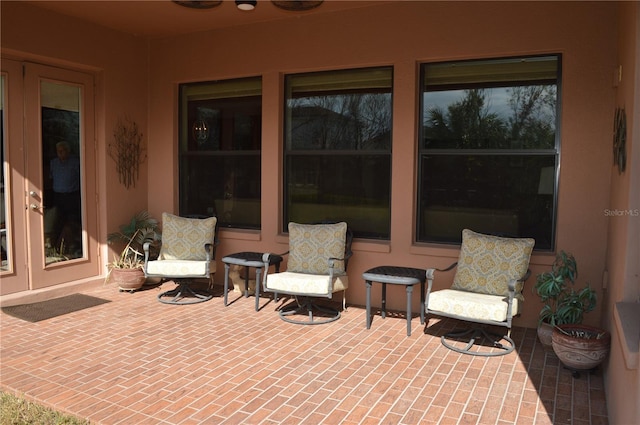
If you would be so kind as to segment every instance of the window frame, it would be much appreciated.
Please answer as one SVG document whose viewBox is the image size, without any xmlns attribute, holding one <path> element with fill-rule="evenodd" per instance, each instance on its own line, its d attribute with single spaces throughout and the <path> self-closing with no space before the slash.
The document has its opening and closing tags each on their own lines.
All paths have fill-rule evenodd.
<svg viewBox="0 0 640 425">
<path fill-rule="evenodd" d="M 283 162 L 282 181 L 283 188 L 282 207 L 282 225 L 285 232 L 291 219 L 289 181 L 292 170 L 289 170 L 289 160 L 296 157 L 303 158 L 307 157 L 330 158 L 352 158 L 362 160 L 367 157 L 381 157 L 386 156 L 388 160 L 388 197 L 385 208 L 387 217 L 386 226 L 381 235 L 374 235 L 374 232 L 366 234 L 352 227 L 355 237 L 374 240 L 390 240 L 391 193 L 392 187 L 391 174 L 393 141 L 393 109 L 394 67 L 390 65 L 384 65 L 362 68 L 352 68 L 285 74 L 283 88 L 283 139 L 282 158 Z M 289 104 L 292 98 L 291 80 L 296 78 L 314 82 L 319 82 L 317 93 L 322 94 L 342 95 L 367 90 L 366 94 L 379 92 L 389 94 L 388 109 L 389 115 L 388 148 L 382 149 L 317 149 L 297 148 L 293 147 L 291 124 L 292 116 Z M 346 81 L 333 82 L 337 88 L 329 89 L 321 85 L 323 76 L 368 73 L 374 74 L 381 71 L 388 73 L 388 86 L 380 88 L 368 87 L 357 80 L 353 83 L 356 87 L 349 87 Z M 327 87 L 332 85 L 328 82 Z M 312 94 L 312 90 L 307 90 Z"/>
<path fill-rule="evenodd" d="M 224 228 L 252 230 L 261 230 L 261 220 L 260 211 L 261 197 L 262 119 L 262 75 L 229 79 L 192 82 L 178 84 L 178 188 L 179 214 L 193 216 L 210 216 L 214 215 L 218 217 L 218 226 Z M 224 187 L 222 195 L 212 200 L 205 210 L 194 211 L 194 206 L 190 205 L 183 192 L 185 181 L 191 169 L 185 162 L 196 161 L 216 160 L 216 158 L 224 160 L 225 165 L 244 158 L 252 158 L 256 164 L 255 179 L 252 184 L 257 195 L 246 199 L 255 204 L 251 209 L 255 211 L 253 215 L 257 217 L 257 222 L 247 223 L 229 222 L 225 220 L 234 216 L 218 208 L 219 203 L 225 204 L 241 200 L 226 190 L 226 176 L 219 182 L 205 181 L 205 185 Z M 210 124 L 207 133 L 216 134 L 213 148 L 193 148 L 191 117 L 191 102 L 197 103 L 207 101 L 218 102 L 220 107 L 214 120 L 215 124 Z M 257 148 L 238 145 L 238 116 L 250 117 L 251 129 L 248 144 L 257 144 Z M 257 122 L 251 120 L 252 113 L 258 116 Z M 248 105 L 241 105 L 245 100 Z M 244 115 L 237 112 L 245 111 Z"/>
<path fill-rule="evenodd" d="M 422 205 L 424 188 L 423 159 L 428 156 L 467 156 L 495 157 L 518 156 L 523 157 L 546 156 L 553 158 L 553 193 L 550 203 L 550 239 L 548 247 L 535 247 L 535 251 L 550 252 L 555 250 L 557 238 L 558 192 L 560 171 L 561 149 L 562 75 L 562 53 L 549 53 L 536 55 L 521 55 L 502 57 L 445 61 L 424 62 L 419 65 L 419 73 L 418 132 L 416 164 L 417 175 L 416 194 L 416 221 L 414 227 L 414 244 L 460 245 L 462 240 L 450 241 L 440 241 L 421 237 L 421 230 L 423 209 Z M 424 146 L 426 126 L 425 93 L 432 91 L 461 90 L 519 87 L 538 85 L 543 83 L 555 85 L 556 90 L 554 146 L 550 148 L 530 149 L 500 149 L 480 148 L 476 149 L 462 148 L 428 148 Z M 555 58 L 556 68 L 555 79 L 526 80 L 528 79 L 500 80 L 484 83 L 480 82 L 438 85 L 439 90 L 428 90 L 425 72 L 430 65 L 439 65 L 481 62 L 489 63 L 494 62 L 545 58 Z M 529 237 L 525 234 L 514 236 L 523 237 Z"/>
</svg>

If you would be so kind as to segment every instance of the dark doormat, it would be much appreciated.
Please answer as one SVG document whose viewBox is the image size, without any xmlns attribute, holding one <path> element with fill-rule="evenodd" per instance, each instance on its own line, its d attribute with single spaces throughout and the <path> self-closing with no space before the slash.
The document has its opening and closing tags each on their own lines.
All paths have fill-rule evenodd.
<svg viewBox="0 0 640 425">
<path fill-rule="evenodd" d="M 31 322 L 37 322 L 92 307 L 106 303 L 111 302 L 110 300 L 103 299 L 82 294 L 75 294 L 41 302 L 5 307 L 1 308 L 3 312 L 20 319 Z"/>
</svg>

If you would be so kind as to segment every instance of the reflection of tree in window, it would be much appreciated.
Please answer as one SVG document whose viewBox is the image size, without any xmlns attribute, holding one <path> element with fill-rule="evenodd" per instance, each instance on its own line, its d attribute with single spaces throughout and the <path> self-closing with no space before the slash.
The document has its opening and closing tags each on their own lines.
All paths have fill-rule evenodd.
<svg viewBox="0 0 640 425">
<path fill-rule="evenodd" d="M 390 213 L 391 117 L 391 68 L 336 71 L 291 75 L 286 78 L 287 105 L 285 127 L 285 203 L 284 226 L 288 221 L 311 222 L 330 220 L 346 220 L 357 237 L 388 238 Z"/>
<path fill-rule="evenodd" d="M 422 132 L 419 167 L 419 207 L 417 225 L 418 240 L 428 242 L 459 242 L 462 228 L 467 227 L 477 231 L 512 236 L 535 237 L 537 249 L 552 249 L 554 238 L 553 230 L 555 190 L 547 187 L 540 189 L 542 176 L 557 166 L 558 149 L 556 124 L 558 88 L 558 56 L 536 58 L 475 61 L 423 65 Z"/>
<path fill-rule="evenodd" d="M 261 165 L 261 82 L 260 77 L 212 82 L 185 84 L 180 86 L 180 174 L 180 214 L 210 216 L 215 214 L 219 219 L 220 226 L 225 227 L 260 229 Z"/>
</svg>

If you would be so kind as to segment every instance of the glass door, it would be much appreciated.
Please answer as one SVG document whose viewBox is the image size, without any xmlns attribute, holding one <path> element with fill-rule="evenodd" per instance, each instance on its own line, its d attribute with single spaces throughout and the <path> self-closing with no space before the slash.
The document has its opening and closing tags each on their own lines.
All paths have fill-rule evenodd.
<svg viewBox="0 0 640 425">
<path fill-rule="evenodd" d="M 21 63 L 3 58 L 0 87 L 0 110 L 1 114 L 0 143 L 0 153 L 2 157 L 2 165 L 0 187 L 0 294 L 4 295 L 28 289 L 26 234 L 25 217 L 23 200 L 24 186 L 24 161 L 22 117 L 23 109 L 23 79 Z M 17 121 L 18 125 L 8 125 Z"/>
<path fill-rule="evenodd" d="M 8 121 L 9 127 L 21 127 L 24 140 L 10 138 L 8 145 L 14 154 L 7 163 L 10 170 L 23 168 L 25 172 L 15 176 L 17 183 L 8 194 L 13 201 L 13 216 L 22 215 L 22 224 L 14 223 L 12 235 L 6 239 L 14 243 L 23 238 L 26 242 L 26 247 L 13 253 L 17 265 L 25 257 L 27 274 L 20 290 L 36 289 L 99 275 L 96 192 L 93 77 L 89 74 L 30 63 L 20 63 L 20 69 L 24 71 L 22 94 L 24 118 L 13 118 Z M 14 288 L 6 288 L 4 276 L 0 293 L 5 294 Z M 22 150 L 22 158 L 17 155 L 16 150 Z M 7 109 L 14 109 L 10 101 Z"/>
</svg>

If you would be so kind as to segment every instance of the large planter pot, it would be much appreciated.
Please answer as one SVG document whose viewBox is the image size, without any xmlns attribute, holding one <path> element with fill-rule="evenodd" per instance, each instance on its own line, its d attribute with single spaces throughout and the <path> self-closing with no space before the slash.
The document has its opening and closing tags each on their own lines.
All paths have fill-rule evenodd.
<svg viewBox="0 0 640 425">
<path fill-rule="evenodd" d="M 552 335 L 554 327 L 548 323 L 544 322 L 539 324 L 537 330 L 537 334 L 538 338 L 542 345 L 545 351 L 548 352 L 553 353 L 552 342 Z"/>
<path fill-rule="evenodd" d="M 557 326 L 553 329 L 552 338 L 552 347 L 561 362 L 569 369 L 575 371 L 589 370 L 595 368 L 607 357 L 610 347 L 610 333 L 602 329 L 582 324 L 566 324 Z"/>
<path fill-rule="evenodd" d="M 118 285 L 119 289 L 123 291 L 129 291 L 131 292 L 141 288 L 145 282 L 145 278 L 144 271 L 138 267 L 133 269 L 112 269 L 110 272 L 110 281 Z"/>
</svg>

